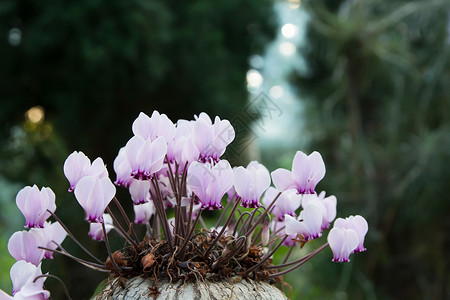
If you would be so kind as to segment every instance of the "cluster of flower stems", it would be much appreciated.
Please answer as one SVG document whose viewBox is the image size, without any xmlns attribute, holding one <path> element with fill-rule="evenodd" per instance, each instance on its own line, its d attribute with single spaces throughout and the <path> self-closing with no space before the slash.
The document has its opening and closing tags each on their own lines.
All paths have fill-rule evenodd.
<svg viewBox="0 0 450 300">
<path fill-rule="evenodd" d="M 81 152 L 74 151 L 64 163 L 64 173 L 70 184 L 69 189 L 83 208 L 90 226 L 89 235 L 95 240 L 104 241 L 108 254 L 106 263 L 87 250 L 56 215 L 55 195 L 49 188 L 26 187 L 17 193 L 16 204 L 26 218 L 25 227 L 31 230 L 13 233 L 8 243 L 8 250 L 17 262 L 10 271 L 14 289 L 12 297 L 0 290 L 0 295 L 10 299 L 48 299 L 50 293 L 44 290 L 42 278 L 54 276 L 40 272 L 41 259 L 52 258 L 54 253 L 66 256 L 90 268 L 122 277 L 139 276 L 152 271 L 154 276 L 163 276 L 162 269 L 172 279 L 171 267 L 179 273 L 183 266 L 202 277 L 214 274 L 220 277 L 224 270 L 229 270 L 229 274 L 264 280 L 275 279 L 299 267 L 330 245 L 335 262 L 348 262 L 350 253 L 366 251 L 363 244 L 369 225 L 361 215 L 336 219 L 336 197 L 315 192 L 316 185 L 325 176 L 325 165 L 318 151 L 307 155 L 300 151 L 296 153 L 290 170 L 280 168 L 270 173 L 265 166 L 253 160 L 247 167 L 231 167 L 228 161 L 220 158 L 234 138 L 234 130 L 229 122 L 216 117 L 213 122 L 204 112 L 193 121 L 180 120 L 174 125 L 166 115 L 155 112 L 150 117 L 141 113 L 132 125 L 134 135 L 120 151 L 114 163 L 116 178 L 115 184 L 129 189 L 136 217 L 132 223 L 116 195 L 116 188 L 109 178 L 107 168 L 100 157 L 92 162 Z M 334 226 L 329 232 L 326 243 L 299 259 L 288 261 L 295 248 L 321 236 L 334 220 Z M 67 234 L 92 258 L 87 260 L 73 256 L 61 246 Z M 114 229 L 128 244 L 125 248 L 112 252 L 107 234 Z M 202 217 L 203 210 L 222 210 L 214 227 L 209 228 Z M 281 246 L 291 247 L 281 264 L 272 265 L 272 257 Z M 146 236 L 141 240 L 136 233 L 134 224 L 145 224 Z M 113 202 L 121 216 L 116 215 L 110 207 Z M 56 222 L 52 223 L 46 221 L 51 215 Z M 224 197 L 227 202 L 224 210 L 222 205 Z"/>
</svg>

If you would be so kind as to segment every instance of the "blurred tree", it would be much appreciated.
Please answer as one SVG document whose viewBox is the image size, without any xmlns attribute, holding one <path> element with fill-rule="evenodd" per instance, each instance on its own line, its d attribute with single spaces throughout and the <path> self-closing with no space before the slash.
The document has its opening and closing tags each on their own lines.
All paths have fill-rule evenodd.
<svg viewBox="0 0 450 300">
<path fill-rule="evenodd" d="M 4 0 L 0 4 L 0 56 L 4 58 L 0 68 L 0 186 L 15 187 L 14 191 L 4 189 L 0 191 L 1 204 L 13 205 L 15 194 L 22 185 L 51 186 L 57 196 L 58 214 L 88 246 L 93 252 L 104 251 L 87 237 L 88 224 L 80 224 L 83 213 L 71 195 L 66 192 L 67 186 L 61 168 L 66 156 L 75 149 L 81 150 L 93 159 L 100 155 L 113 175 L 112 163 L 119 150 L 131 136 L 131 124 L 141 110 L 150 115 L 155 108 L 167 114 L 171 119 L 190 118 L 203 111 L 231 119 L 244 107 L 247 99 L 245 77 L 248 67 L 247 59 L 252 54 L 261 53 L 265 44 L 274 36 L 274 18 L 272 14 L 272 0 L 227 1 L 218 2 L 203 0 L 158 1 L 154 0 L 107 1 L 103 0 L 56 1 Z M 98 274 L 60 258 L 57 264 L 48 264 L 51 273 L 64 276 L 74 299 L 85 299 L 91 295 L 99 281 Z M 9 233 L 20 228 L 10 219 L 18 217 L 21 213 L 9 214 L 7 209 L 0 214 L 0 227 L 3 239 L 7 239 Z M 24 121 L 24 112 L 39 104 L 45 111 L 45 120 L 37 122 Z M 55 299 L 63 298 L 52 280 L 47 281 Z M 5 273 L 10 269 L 1 262 L 1 271 Z M 76 246 L 72 253 L 83 256 Z M 1 282 L 0 289 L 11 285 Z M 1 252 L 6 254 L 3 246 Z"/>
<path fill-rule="evenodd" d="M 450 97 L 448 90 L 450 75 L 449 13 L 450 2 L 445 1 L 323 0 L 301 2 L 310 16 L 305 44 L 301 51 L 308 65 L 308 72 L 293 74 L 292 80 L 307 108 L 307 128 L 312 128 L 312 146 L 324 155 L 328 173 L 327 178 L 321 186 L 337 195 L 340 216 L 357 211 L 369 219 L 368 253 L 353 258 L 354 262 L 338 271 L 338 266 L 328 264 L 328 259 L 323 257 L 312 263 L 320 270 L 309 277 L 311 298 L 335 297 L 353 299 L 395 298 L 400 299 L 442 299 L 450 297 L 450 259 L 448 253 L 450 242 L 450 203 L 448 198 L 450 173 Z M 326 286 L 331 289 L 318 294 L 314 286 Z"/>
<path fill-rule="evenodd" d="M 117 1 L 61 1 L 56 4 L 48 1 L 19 1 L 3 1 L 0 7 L 0 31 L 1 35 L 10 38 L 0 40 L 0 55 L 7 58 L 0 68 L 0 88 L 2 107 L 0 114 L 1 129 L 0 140 L 5 139 L 12 125 L 18 122 L 26 109 L 37 104 L 44 107 L 48 116 L 71 148 L 75 147 L 98 152 L 110 151 L 105 159 L 113 158 L 119 146 L 123 145 L 130 132 L 130 124 L 140 110 L 150 113 L 154 109 L 160 109 L 174 119 L 192 117 L 194 113 L 204 111 L 230 118 L 246 104 L 245 76 L 249 54 L 261 52 L 265 43 L 273 36 L 273 22 L 271 1 L 247 1 L 243 4 L 237 1 L 218 3 L 204 0 L 194 1 L 151 1 L 135 0 L 123 2 Z M 114 123 L 114 131 L 105 129 L 110 127 Z"/>
</svg>

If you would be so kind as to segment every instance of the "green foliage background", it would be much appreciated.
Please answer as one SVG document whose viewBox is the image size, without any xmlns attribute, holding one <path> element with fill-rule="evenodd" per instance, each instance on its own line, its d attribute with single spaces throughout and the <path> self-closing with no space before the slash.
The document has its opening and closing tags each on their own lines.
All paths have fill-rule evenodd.
<svg viewBox="0 0 450 300">
<path fill-rule="evenodd" d="M 328 172 L 320 187 L 337 196 L 339 216 L 358 213 L 366 217 L 369 223 L 369 233 L 366 239 L 368 251 L 358 256 L 353 256 L 352 263 L 338 268 L 328 263 L 328 258 L 323 255 L 312 262 L 311 267 L 321 271 L 308 273 L 306 289 L 310 294 L 307 299 L 449 299 L 450 265 L 449 249 L 450 243 L 450 203 L 448 195 L 450 191 L 450 95 L 448 91 L 450 80 L 450 22 L 449 17 L 450 1 L 415 1 L 351 0 L 339 1 L 315 0 L 302 2 L 310 17 L 306 40 L 301 50 L 306 59 L 308 72 L 295 72 L 291 80 L 300 96 L 305 99 L 307 135 L 311 137 L 311 150 L 318 150 L 324 157 Z M 328 292 L 318 291 L 317 286 L 328 286 Z"/>
<path fill-rule="evenodd" d="M 323 154 L 328 174 L 317 187 L 337 196 L 339 217 L 359 213 L 369 220 L 369 233 L 366 240 L 367 252 L 352 256 L 350 264 L 331 264 L 329 249 L 284 279 L 293 287 L 292 299 L 448 299 L 450 276 L 450 207 L 449 203 L 450 155 L 450 97 L 447 88 L 450 81 L 449 2 L 445 1 L 357 0 L 303 0 L 301 6 L 310 15 L 305 42 L 299 51 L 307 63 L 307 72 L 293 72 L 290 80 L 305 105 L 305 131 L 299 139 L 310 138 L 306 152 L 316 150 Z M 196 0 L 58 1 L 5 0 L 0 3 L 0 36 L 7 37 L 11 28 L 20 28 L 23 42 L 14 48 L 5 37 L 0 39 L 0 156 L 0 288 L 11 291 L 8 269 L 14 262 L 5 249 L 11 232 L 20 230 L 24 221 L 14 202 L 16 192 L 25 185 L 51 186 L 57 196 L 58 214 L 90 250 L 105 257 L 103 245 L 91 242 L 87 235 L 88 225 L 79 221 L 83 212 L 67 189 L 61 165 L 72 150 L 83 150 L 91 159 L 101 155 L 113 175 L 112 161 L 131 134 L 131 123 L 141 111 L 149 113 L 155 109 L 168 114 L 171 119 L 190 118 L 201 111 L 231 119 L 244 108 L 247 97 L 245 78 L 248 56 L 262 52 L 264 45 L 273 38 L 274 21 L 272 2 L 267 0 L 225 1 Z M 63 277 L 74 299 L 87 299 L 103 277 L 59 256 L 53 263 L 44 263 L 44 270 Z M 290 167 L 286 148 L 262 156 L 268 165 Z M 37 104 L 45 108 L 46 120 L 36 125 L 24 119 L 24 112 Z M 55 299 L 64 299 L 58 284 L 49 280 L 47 284 Z M 64 246 L 80 257 L 84 255 L 69 239 Z M 230 158 L 246 164 L 246 155 Z M 120 248 L 120 239 L 112 237 L 112 242 Z"/>
<path fill-rule="evenodd" d="M 104 258 L 103 245 L 91 241 L 87 235 L 88 225 L 81 221 L 83 212 L 71 194 L 67 193 L 67 184 L 62 171 L 63 160 L 74 150 L 81 150 L 92 159 L 101 156 L 107 164 L 110 174 L 114 174 L 112 163 L 119 150 L 131 136 L 131 124 L 141 111 L 151 114 L 154 109 L 164 112 L 173 120 L 188 118 L 203 111 L 230 119 L 244 107 L 247 97 L 245 75 L 248 69 L 248 56 L 262 52 L 263 46 L 273 38 L 275 24 L 272 9 L 272 2 L 267 0 L 235 1 L 171 1 L 147 0 L 107 1 L 103 0 L 54 1 L 6 0 L 0 2 L 0 54 L 3 59 L 0 65 L 0 197 L 2 209 L 0 213 L 0 287 L 10 293 L 9 269 L 14 261 L 7 252 L 6 243 L 11 233 L 22 228 L 24 220 L 14 203 L 15 193 L 25 185 L 51 186 L 57 197 L 58 214 L 88 248 Z M 44 262 L 43 269 L 64 279 L 74 300 L 89 298 L 103 277 L 59 256 L 53 263 Z M 45 108 L 46 120 L 38 125 L 24 119 L 25 111 L 36 104 Z M 8 41 L 9 31 L 14 28 L 19 29 L 23 35 L 20 45 L 14 47 Z M 54 299 L 64 299 L 58 283 L 49 279 L 46 284 Z M 75 256 L 86 257 L 72 242 L 67 240 L 65 245 Z M 120 239 L 112 237 L 112 242 L 120 248 Z"/>
</svg>

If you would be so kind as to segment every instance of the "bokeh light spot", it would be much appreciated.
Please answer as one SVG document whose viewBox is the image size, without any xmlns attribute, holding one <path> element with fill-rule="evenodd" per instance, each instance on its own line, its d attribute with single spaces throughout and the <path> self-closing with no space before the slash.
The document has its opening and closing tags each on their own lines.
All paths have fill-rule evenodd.
<svg viewBox="0 0 450 300">
<path fill-rule="evenodd" d="M 296 36 L 298 32 L 298 27 L 290 23 L 289 23 L 282 25 L 281 31 L 282 35 L 286 38 L 292 38 Z"/>
<path fill-rule="evenodd" d="M 280 44 L 279 49 L 280 53 L 285 56 L 292 56 L 296 51 L 296 47 L 293 43 L 289 42 L 284 42 Z"/>
<path fill-rule="evenodd" d="M 276 86 L 271 87 L 269 91 L 270 96 L 275 99 L 279 99 L 283 96 L 284 92 L 284 88 L 278 85 L 274 85 Z"/>
<path fill-rule="evenodd" d="M 247 82 L 249 87 L 256 88 L 260 87 L 262 84 L 264 80 L 260 72 L 254 69 L 252 69 L 248 71 L 246 76 Z"/>
<path fill-rule="evenodd" d="M 37 123 L 41 123 L 44 119 L 45 117 L 45 113 L 43 107 L 39 106 L 35 106 L 31 108 L 25 113 L 26 118 L 31 122 L 37 124 Z"/>
</svg>

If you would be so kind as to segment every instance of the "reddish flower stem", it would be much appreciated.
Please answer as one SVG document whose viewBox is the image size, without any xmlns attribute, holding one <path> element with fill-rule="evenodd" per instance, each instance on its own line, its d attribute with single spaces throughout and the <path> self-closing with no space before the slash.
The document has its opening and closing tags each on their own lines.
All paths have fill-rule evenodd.
<svg viewBox="0 0 450 300">
<path fill-rule="evenodd" d="M 320 247 L 309 254 L 303 257 L 298 260 L 292 262 L 279 265 L 271 266 L 266 267 L 269 269 L 286 267 L 298 263 L 298 264 L 293 267 L 281 272 L 269 275 L 269 277 L 275 277 L 286 274 L 287 273 L 299 267 L 308 261 L 313 257 L 323 250 L 328 246 L 328 243 L 326 243 Z"/>
<path fill-rule="evenodd" d="M 192 237 L 192 235 L 196 226 L 197 226 L 199 219 L 200 219 L 201 211 L 199 211 L 198 214 L 195 219 L 194 222 L 190 228 L 190 229 L 187 236 L 186 236 L 184 241 L 179 252 L 180 254 L 181 260 L 184 260 L 185 250 L 188 243 Z"/>
<path fill-rule="evenodd" d="M 60 251 L 55 249 L 51 249 L 46 247 L 42 247 L 40 246 L 37 248 L 44 250 L 63 255 L 68 257 L 89 268 L 97 271 L 104 272 L 109 272 L 111 271 L 102 265 L 87 261 L 76 257 L 72 255 L 65 251 Z"/>
<path fill-rule="evenodd" d="M 158 182 L 155 176 L 154 176 L 151 181 L 151 182 L 157 193 L 157 195 L 154 199 L 155 206 L 157 209 L 157 213 L 159 214 L 159 218 L 161 222 L 164 234 L 166 238 L 171 252 L 173 252 L 172 239 L 172 237 L 168 223 L 167 217 L 165 213 L 164 208 L 161 191 L 160 191 L 159 187 Z"/>
<path fill-rule="evenodd" d="M 136 248 L 138 245 L 121 226 L 116 218 L 112 212 L 109 207 L 106 207 L 107 212 L 109 213 L 113 221 L 113 223 L 117 226 L 115 226 L 120 232 L 125 239 L 132 245 Z"/>
<path fill-rule="evenodd" d="M 127 224 L 136 243 L 140 242 L 134 230 L 132 223 L 128 217 L 125 211 L 119 201 L 115 196 L 114 199 L 113 197 L 114 202 L 119 209 L 119 210 L 122 215 L 122 216 L 127 223 Z"/>
<path fill-rule="evenodd" d="M 281 195 L 281 192 L 278 193 L 278 194 L 266 209 L 262 214 L 260 217 L 254 224 L 245 234 L 246 237 L 249 238 L 249 236 L 256 228 L 261 222 L 263 219 L 268 213 L 272 207 Z"/>
<path fill-rule="evenodd" d="M 116 263 L 112 255 L 107 235 L 105 226 L 103 221 L 100 223 L 102 224 L 102 228 L 104 240 L 107 250 L 111 263 L 116 271 L 120 274 L 121 274 L 122 270 Z"/>
<path fill-rule="evenodd" d="M 65 225 L 54 213 L 49 210 L 47 210 L 53 217 L 63 228 L 76 244 L 86 253 L 92 258 L 98 262 L 98 263 L 103 264 L 103 262 L 99 259 L 96 257 L 81 244 L 70 231 Z"/>
<path fill-rule="evenodd" d="M 278 244 L 272 251 L 264 256 L 259 263 L 253 266 L 246 271 L 245 274 L 248 274 L 259 267 L 260 266 L 272 256 L 275 252 L 283 243 L 288 237 L 287 234 Z"/>
<path fill-rule="evenodd" d="M 62 280 L 58 277 L 54 275 L 48 274 L 44 274 L 37 276 L 33 281 L 34 284 L 38 278 L 44 278 L 48 277 L 56 279 L 62 286 L 68 300 L 72 300 L 72 299 L 69 294 L 66 286 Z"/>
<path fill-rule="evenodd" d="M 234 204 L 233 208 L 228 217 L 220 232 L 213 241 L 212 243 L 205 252 L 203 257 L 207 257 L 207 256 L 210 252 L 214 246 L 223 234 L 225 231 L 228 224 L 234 215 L 234 213 L 236 209 L 239 204 L 240 200 L 240 198 L 239 197 L 236 201 L 235 206 Z"/>
</svg>

